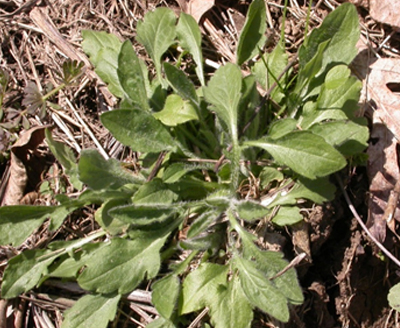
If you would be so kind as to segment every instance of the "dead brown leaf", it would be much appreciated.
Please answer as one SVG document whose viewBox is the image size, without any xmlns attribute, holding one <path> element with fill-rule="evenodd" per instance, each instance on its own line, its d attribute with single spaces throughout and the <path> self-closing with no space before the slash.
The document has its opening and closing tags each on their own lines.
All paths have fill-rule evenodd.
<svg viewBox="0 0 400 328">
<path fill-rule="evenodd" d="M 35 174 L 41 174 L 35 170 L 37 160 L 35 157 L 34 152 L 42 141 L 44 140 L 45 133 L 45 129 L 50 126 L 37 126 L 25 131 L 20 138 L 11 148 L 11 153 L 10 176 L 4 195 L 2 202 L 2 205 L 15 205 L 19 204 L 25 193 L 25 191 L 28 181 L 28 168 L 33 169 Z"/>
<path fill-rule="evenodd" d="M 390 25 L 394 27 L 400 28 L 400 8 L 398 0 L 370 0 L 369 2 L 370 14 L 373 19 L 379 22 L 384 23 Z"/>
<path fill-rule="evenodd" d="M 191 15 L 195 18 L 196 22 L 199 22 L 203 15 L 215 5 L 215 0 L 188 0 L 190 1 L 184 0 L 177 0 L 182 9 L 182 11 Z"/>
<path fill-rule="evenodd" d="M 388 201 L 396 183 L 400 178 L 399 161 L 397 149 L 397 145 L 400 138 L 400 97 L 391 91 L 389 87 L 400 83 L 400 60 L 396 59 L 379 59 L 369 67 L 371 70 L 368 79 L 367 85 L 370 96 L 376 107 L 373 113 L 373 125 L 371 135 L 371 141 L 368 151 L 369 158 L 368 163 L 368 173 L 370 182 L 369 212 L 367 225 L 376 238 L 381 242 L 385 241 L 387 225 L 395 234 L 394 218 L 400 222 L 400 210 L 399 205 L 393 212 L 393 217 L 386 217 L 384 214 L 388 206 Z"/>
</svg>

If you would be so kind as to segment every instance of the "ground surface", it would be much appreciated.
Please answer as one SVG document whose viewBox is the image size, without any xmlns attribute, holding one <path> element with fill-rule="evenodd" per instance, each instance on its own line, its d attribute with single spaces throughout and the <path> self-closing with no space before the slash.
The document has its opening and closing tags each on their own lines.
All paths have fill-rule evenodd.
<svg viewBox="0 0 400 328">
<path fill-rule="evenodd" d="M 11 172 L 15 168 L 10 159 L 10 148 L 14 146 L 19 134 L 24 130 L 40 125 L 52 124 L 56 138 L 68 144 L 78 152 L 86 148 L 102 148 L 113 157 L 125 160 L 135 156 L 118 145 L 112 145 L 110 135 L 99 123 L 99 114 L 109 106 L 113 106 L 116 102 L 102 87 L 101 82 L 96 80 L 89 66 L 77 84 L 50 99 L 55 105 L 47 107 L 44 111 L 29 109 L 23 101 L 24 89 L 31 81 L 41 90 L 45 90 L 47 84 L 59 85 L 58 76 L 67 57 L 81 61 L 87 59 L 81 50 L 81 29 L 94 29 L 115 33 L 121 40 L 129 39 L 134 42 L 136 25 L 146 12 L 158 6 L 168 6 L 176 11 L 185 10 L 186 1 L 98 0 L 88 1 L 58 0 L 0 1 L 0 67 L 9 74 L 10 82 L 4 99 L 0 133 L 0 201 L 4 204 L 18 203 L 31 204 L 50 204 L 55 201 L 47 191 L 73 193 L 71 186 L 52 183 L 62 168 L 54 161 L 45 143 L 30 151 L 37 160 L 24 164 L 28 166 L 27 186 L 18 189 L 19 180 L 11 192 L 8 185 Z M 306 233 L 311 243 L 311 263 L 301 264 L 298 268 L 299 278 L 305 294 L 305 303 L 293 310 L 291 323 L 286 324 L 274 323 L 259 313 L 253 327 L 400 327 L 398 314 L 389 307 L 386 299 L 389 288 L 399 280 L 394 265 L 387 260 L 380 260 L 377 249 L 354 219 L 342 195 L 339 191 L 337 198 L 333 203 L 315 207 L 305 225 L 280 234 L 286 239 L 288 256 L 293 257 L 293 243 L 297 246 L 298 231 Z M 203 13 L 210 1 L 191 1 L 199 6 L 195 12 L 202 28 L 205 48 L 205 58 L 214 63 L 222 63 L 234 59 L 235 43 L 250 1 L 219 0 L 210 10 Z M 13 327 L 46 327 L 59 326 L 61 313 L 77 295 L 74 290 L 66 290 L 48 286 L 10 302 L 0 301 L 0 315 L 14 308 Z M 380 57 L 398 58 L 400 36 L 392 26 L 378 23 L 370 15 L 368 7 L 358 6 L 364 38 Z M 368 212 L 368 192 L 370 183 L 366 167 L 354 168 L 341 173 L 354 204 L 360 215 L 366 219 Z M 294 56 L 304 37 L 306 7 L 302 1 L 289 1 L 288 16 L 285 32 L 287 51 Z M 90 232 L 93 227 L 93 208 L 85 208 L 67 221 L 56 237 L 68 239 Z M 268 33 L 271 50 L 279 38 L 281 28 L 283 0 L 268 1 Z M 1 270 L 9 257 L 23 249 L 40 247 L 56 236 L 49 236 L 44 228 L 33 236 L 19 249 L 0 247 Z M 139 320 L 143 314 L 133 305 L 124 309 L 124 313 L 110 327 L 135 327 L 140 325 L 132 320 Z M 326 0 L 314 5 L 309 28 L 317 27 L 323 19 L 338 3 Z M 397 254 L 398 242 L 392 242 L 390 234 L 385 245 L 392 253 Z M 64 297 L 56 302 L 48 298 L 49 294 Z M 142 48 L 135 42 L 138 53 L 146 59 Z M 2 328 L 11 327 L 3 322 Z M 364 5 L 360 0 L 356 5 Z"/>
</svg>

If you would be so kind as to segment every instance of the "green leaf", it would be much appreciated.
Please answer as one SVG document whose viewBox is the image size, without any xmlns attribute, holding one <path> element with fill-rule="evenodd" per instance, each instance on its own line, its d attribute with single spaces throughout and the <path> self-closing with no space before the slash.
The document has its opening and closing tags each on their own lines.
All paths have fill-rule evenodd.
<svg viewBox="0 0 400 328">
<path fill-rule="evenodd" d="M 133 200 L 136 205 L 142 204 L 149 205 L 155 205 L 159 206 L 172 204 L 173 202 L 177 200 L 177 194 L 170 190 L 168 185 L 164 183 L 158 178 L 155 178 L 149 182 L 148 182 L 141 186 L 135 194 Z"/>
<path fill-rule="evenodd" d="M 117 238 L 112 240 L 109 245 L 93 253 L 86 263 L 86 268 L 77 280 L 80 286 L 85 289 L 105 294 L 115 292 L 122 294 L 130 292 L 145 278 L 150 279 L 154 277 L 158 272 L 160 267 L 160 250 L 164 243 L 170 231 L 166 231 L 164 236 L 144 239 L 128 240 Z"/>
<path fill-rule="evenodd" d="M 160 223 L 167 220 L 176 211 L 175 206 L 157 206 L 152 204 L 150 205 L 141 205 L 133 204 L 131 205 L 121 206 L 113 208 L 107 212 L 112 217 L 117 219 L 123 222 L 129 223 L 135 226 L 149 225 L 154 224 Z"/>
<path fill-rule="evenodd" d="M 313 110 L 303 113 L 303 117 L 300 121 L 301 126 L 303 129 L 307 129 L 314 124 L 320 122 L 330 120 L 347 120 L 354 117 L 354 114 L 358 107 L 358 102 L 362 85 L 363 84 L 354 77 L 348 76 L 350 72 L 348 68 L 342 69 L 344 67 L 340 65 L 333 68 L 329 71 L 322 86 L 317 102 L 317 107 Z M 342 78 L 338 78 L 338 73 L 343 74 Z M 338 79 L 341 83 L 337 83 Z"/>
<path fill-rule="evenodd" d="M 174 13 L 170 8 L 160 7 L 153 12 L 148 12 L 145 16 L 143 22 L 139 21 L 137 25 L 137 39 L 144 47 L 154 62 L 159 80 L 161 81 L 161 58 L 162 56 L 174 42 L 176 34 L 176 26 L 175 28 L 176 18 Z"/>
<path fill-rule="evenodd" d="M 164 71 L 168 82 L 175 92 L 179 94 L 184 100 L 190 100 L 194 104 L 198 106 L 199 102 L 195 87 L 193 83 L 185 74 L 185 73 L 176 67 L 168 63 L 163 63 Z"/>
<path fill-rule="evenodd" d="M 188 101 L 183 100 L 180 96 L 175 94 L 172 94 L 167 97 L 165 105 L 162 111 L 153 114 L 154 117 L 161 121 L 164 125 L 171 126 L 176 126 L 183 123 L 193 120 L 197 120 L 199 119 L 197 115 L 195 107 Z"/>
<path fill-rule="evenodd" d="M 214 210 L 210 210 L 212 211 L 207 211 L 201 214 L 190 227 L 187 233 L 187 238 L 191 238 L 196 236 L 207 229 L 212 223 L 216 221 L 219 216 L 218 212 Z"/>
<path fill-rule="evenodd" d="M 152 301 L 158 312 L 162 316 L 167 319 L 171 317 L 177 304 L 178 297 L 180 292 L 180 280 L 176 275 L 172 274 L 168 275 L 161 279 L 156 281 L 152 286 Z"/>
<path fill-rule="evenodd" d="M 108 322 L 113 320 L 115 317 L 118 305 L 121 295 L 112 296 L 102 295 L 85 295 L 76 302 L 73 307 L 64 312 L 64 320 L 60 328 L 85 328 L 89 327 L 104 328 L 108 327 Z"/>
<path fill-rule="evenodd" d="M 285 48 L 280 41 L 271 53 L 266 53 L 256 62 L 252 68 L 252 72 L 254 75 L 258 83 L 266 90 L 272 87 L 276 80 L 279 76 L 285 69 L 288 64 L 288 56 L 285 51 Z M 271 98 L 279 103 L 285 95 L 279 86 L 279 85 L 271 92 Z M 287 80 L 290 73 L 289 71 L 277 82 L 284 88 L 286 85 L 285 81 Z"/>
<path fill-rule="evenodd" d="M 146 324 L 146 328 L 176 328 L 176 326 L 169 320 L 162 317 L 160 317 L 158 318 L 147 325 Z"/>
<path fill-rule="evenodd" d="M 229 63 L 219 68 L 211 79 L 204 91 L 205 98 L 214 106 L 212 108 L 218 116 L 228 127 L 232 138 L 236 139 L 237 135 L 238 105 L 241 97 L 242 77 L 239 67 L 233 64 Z"/>
<path fill-rule="evenodd" d="M 185 174 L 191 170 L 197 169 L 192 166 L 187 165 L 183 163 L 173 163 L 167 166 L 165 170 L 162 177 L 164 183 L 174 183 L 180 180 L 180 178 L 184 176 Z"/>
<path fill-rule="evenodd" d="M 117 218 L 113 217 L 109 214 L 109 210 L 118 206 L 123 205 L 127 203 L 127 199 L 120 199 L 111 199 L 107 201 L 96 211 L 95 215 L 95 219 L 105 231 L 111 235 L 117 235 L 125 232 L 129 229 L 130 224 L 123 221 Z"/>
<path fill-rule="evenodd" d="M 280 119 L 272 123 L 269 128 L 268 136 L 273 139 L 278 139 L 293 131 L 297 130 L 297 122 L 295 119 L 289 118 L 283 118 L 285 119 Z"/>
<path fill-rule="evenodd" d="M 117 110 L 106 112 L 101 115 L 101 122 L 112 134 L 115 138 L 123 144 L 132 148 L 132 150 L 145 153 L 152 152 L 158 152 L 171 149 L 173 147 L 174 143 L 171 136 L 161 123 L 148 112 L 140 110 L 130 110 L 121 109 Z"/>
<path fill-rule="evenodd" d="M 369 131 L 365 120 L 359 120 L 355 121 L 341 121 L 317 123 L 310 127 L 309 130 L 315 134 L 323 137 L 325 141 L 337 149 L 345 156 L 355 155 L 363 152 L 368 145 Z M 358 125 L 356 122 L 362 123 Z"/>
<path fill-rule="evenodd" d="M 262 202 L 264 206 L 271 208 L 278 205 L 295 205 L 299 199 L 306 199 L 310 200 L 315 203 L 320 204 L 334 199 L 336 188 L 329 180 L 328 176 L 311 180 L 310 179 L 302 178 L 297 182 L 289 192 L 285 191 L 279 194 L 273 201 L 268 203 L 268 205 Z"/>
<path fill-rule="evenodd" d="M 118 199 L 126 200 L 131 198 L 133 194 L 138 190 L 137 185 L 127 184 L 116 190 L 108 189 L 95 190 L 87 189 L 78 197 L 78 201 L 83 205 L 88 204 L 96 204 L 100 205 L 105 202 L 109 200 Z"/>
<path fill-rule="evenodd" d="M 134 108 L 144 110 L 149 110 L 148 96 L 146 88 L 146 80 L 147 76 L 144 76 L 140 61 L 135 52 L 130 41 L 125 41 L 122 46 L 118 59 L 118 78 L 126 98 L 132 103 Z"/>
<path fill-rule="evenodd" d="M 39 282 L 43 275 L 47 273 L 47 267 L 60 255 L 57 253 L 51 252 L 47 250 L 35 249 L 37 250 L 26 250 L 18 255 L 10 259 L 7 267 L 4 273 L 1 293 L 3 298 L 7 299 L 15 297 L 24 292 L 26 292 L 35 287 Z"/>
<path fill-rule="evenodd" d="M 77 201 L 72 201 L 69 203 L 61 204 L 60 206 L 56 206 L 50 216 L 51 222 L 50 220 L 49 229 L 50 231 L 54 231 L 58 229 L 62 224 L 69 213 L 73 212 L 73 211 L 81 206 L 81 202 Z"/>
<path fill-rule="evenodd" d="M 18 246 L 24 242 L 33 232 L 36 229 L 48 218 L 61 219 L 63 220 L 69 212 L 62 206 L 38 206 L 16 205 L 14 206 L 8 206 L 0 207 L 0 245 L 6 245 L 11 244 L 14 246 Z M 75 208 L 72 208 L 71 211 Z"/>
<path fill-rule="evenodd" d="M 296 271 L 292 268 L 277 277 L 275 277 L 278 272 L 280 272 L 287 267 L 288 262 L 282 258 L 284 253 L 272 251 L 264 251 L 259 249 L 254 243 L 256 239 L 255 236 L 247 232 L 240 226 L 234 228 L 239 234 L 242 239 L 244 247 L 243 255 L 246 260 L 251 260 L 258 270 L 259 270 L 269 279 L 274 278 L 271 282 L 274 287 L 287 298 L 289 302 L 296 305 L 301 304 L 304 300 L 303 293 L 297 279 Z"/>
<path fill-rule="evenodd" d="M 78 174 L 78 170 L 77 161 L 75 156 L 72 150 L 68 146 L 63 143 L 55 141 L 53 138 L 50 130 L 46 129 L 45 133 L 46 135 L 46 141 L 51 151 L 56 158 L 64 168 L 66 173 L 70 178 L 72 184 L 77 190 L 81 190 L 83 186 L 82 182 L 79 179 Z"/>
<path fill-rule="evenodd" d="M 139 178 L 134 176 L 134 173 L 122 168 L 121 163 L 114 159 L 105 160 L 95 149 L 90 149 L 82 151 L 78 166 L 79 170 L 79 179 L 91 188 L 95 190 L 108 189 L 117 189 L 127 184 L 134 184 L 142 182 Z"/>
<path fill-rule="evenodd" d="M 211 304 L 210 313 L 211 311 L 211 322 L 215 328 L 229 328 L 233 327 L 238 328 L 249 328 L 253 319 L 253 310 L 240 284 L 240 280 L 236 274 L 228 283 L 227 289 L 220 288 L 220 300 Z"/>
<path fill-rule="evenodd" d="M 303 216 L 299 213 L 299 208 L 295 206 L 281 206 L 276 214 L 272 220 L 273 223 L 279 226 L 293 225 L 294 224 L 303 220 Z"/>
<path fill-rule="evenodd" d="M 390 288 L 388 296 L 387 296 L 389 304 L 392 308 L 399 312 L 400 312 L 400 283 L 397 284 Z"/>
<path fill-rule="evenodd" d="M 183 282 L 182 301 L 180 312 L 184 314 L 196 311 L 201 309 L 220 300 L 220 295 L 221 287 L 226 288 L 227 280 L 227 276 L 229 267 L 211 263 L 205 263 L 200 265 L 200 267 L 190 273 Z"/>
<path fill-rule="evenodd" d="M 278 163 L 286 165 L 295 172 L 308 178 L 313 179 L 331 174 L 341 169 L 346 165 L 346 161 L 340 153 L 330 145 L 321 137 L 306 131 L 297 131 L 285 135 L 281 138 L 274 140 L 266 138 L 256 141 L 249 141 L 244 143 L 245 145 L 258 147 L 263 149 L 270 153 Z"/>
<path fill-rule="evenodd" d="M 82 33 L 83 38 L 82 47 L 85 53 L 88 54 L 92 63 L 96 67 L 96 72 L 103 81 L 107 83 L 110 91 L 112 93 L 117 97 L 122 98 L 123 96 L 123 91 L 119 81 L 117 73 L 118 63 L 118 58 L 122 43 L 115 35 L 91 30 L 83 30 Z"/>
<path fill-rule="evenodd" d="M 255 56 L 259 52 L 259 48 L 263 47 L 266 40 L 265 32 L 266 30 L 266 9 L 264 0 L 255 0 L 250 4 L 246 19 L 245 24 L 239 38 L 237 48 L 236 54 L 237 58 L 237 64 L 242 65 L 246 61 L 250 59 Z"/>
<path fill-rule="evenodd" d="M 253 201 L 247 200 L 245 201 L 241 201 L 236 204 L 236 208 L 238 212 L 240 219 L 250 222 L 261 219 L 270 213 L 270 210 L 259 203 Z"/>
<path fill-rule="evenodd" d="M 329 40 L 319 44 L 316 52 L 312 58 L 303 65 L 305 66 L 300 66 L 295 88 L 294 93 L 299 95 L 300 97 L 304 97 L 313 91 L 316 93 L 320 88 L 322 83 L 321 79 L 317 79 L 317 83 L 315 78 L 317 74 L 320 70 L 322 66 L 322 62 L 324 58 L 324 51 L 329 44 Z"/>
<path fill-rule="evenodd" d="M 260 184 L 262 188 L 266 188 L 271 182 L 276 181 L 281 181 L 285 178 L 284 177 L 283 173 L 277 169 L 273 167 L 269 167 L 267 166 L 262 169 L 259 176 Z"/>
<path fill-rule="evenodd" d="M 254 262 L 244 259 L 239 256 L 235 256 L 235 264 L 239 272 L 240 283 L 247 298 L 252 305 L 269 314 L 281 321 L 286 322 L 289 320 L 289 312 L 286 298 L 278 289 L 277 290 L 264 274 L 256 268 Z"/>
<path fill-rule="evenodd" d="M 332 66 L 339 63 L 348 64 L 353 60 L 357 53 L 356 44 L 359 38 L 359 19 L 355 6 L 349 3 L 346 3 L 341 5 L 327 16 L 319 28 L 313 30 L 311 34 L 306 40 L 299 50 L 299 60 L 300 66 L 304 67 L 315 55 L 318 51 L 319 45 L 324 42 L 329 42 L 324 51 L 324 56 L 320 72 L 324 71 L 326 67 Z"/>
<path fill-rule="evenodd" d="M 179 247 L 185 250 L 210 250 L 215 254 L 221 247 L 225 240 L 224 236 L 226 232 L 226 226 L 222 224 L 218 224 L 209 229 L 206 234 L 196 236 L 192 238 L 188 238 L 179 242 Z"/>
<path fill-rule="evenodd" d="M 58 259 L 49 265 L 48 270 L 45 277 L 70 278 L 77 278 L 78 273 L 85 264 L 87 260 L 91 255 L 93 251 L 105 246 L 107 245 L 103 242 L 93 243 L 87 243 L 80 247 L 79 241 L 65 242 L 54 242 L 48 245 L 49 249 L 62 254 Z M 72 247 L 73 248 L 79 248 L 79 251 L 73 251 Z"/>
<path fill-rule="evenodd" d="M 181 12 L 180 16 L 179 21 L 176 28 L 176 32 L 182 48 L 190 52 L 196 65 L 196 73 L 199 79 L 201 85 L 204 86 L 205 82 L 203 70 L 203 58 L 201 48 L 201 32 L 197 23 L 195 19 L 191 15 Z"/>
</svg>

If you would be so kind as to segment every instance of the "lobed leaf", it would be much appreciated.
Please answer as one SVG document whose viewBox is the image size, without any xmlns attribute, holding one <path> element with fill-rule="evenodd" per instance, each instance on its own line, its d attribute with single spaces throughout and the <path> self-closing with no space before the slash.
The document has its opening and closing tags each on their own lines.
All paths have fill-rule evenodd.
<svg viewBox="0 0 400 328">
<path fill-rule="evenodd" d="M 239 256 L 235 256 L 235 265 L 239 271 L 239 275 L 240 283 L 244 293 L 251 304 L 257 307 L 261 310 L 284 322 L 288 322 L 289 318 L 289 312 L 286 297 L 276 288 L 273 285 L 262 272 L 257 269 L 254 262 L 244 259 Z"/>
<path fill-rule="evenodd" d="M 211 263 L 202 263 L 200 267 L 190 273 L 183 282 L 182 298 L 182 302 L 180 305 L 180 313 L 183 314 L 193 312 L 201 309 L 210 304 L 217 302 L 221 299 L 220 295 L 221 287 L 226 289 L 227 276 L 229 267 Z"/>
<path fill-rule="evenodd" d="M 149 279 L 154 277 L 158 273 L 160 266 L 160 250 L 169 234 L 167 234 L 159 238 L 150 238 L 139 240 L 129 240 L 118 238 L 112 239 L 109 245 L 94 252 L 86 263 L 86 268 L 77 280 L 80 286 L 85 289 L 104 294 L 116 292 L 123 294 L 130 292 L 145 278 Z"/>
<path fill-rule="evenodd" d="M 57 224 L 53 224 L 52 228 L 56 229 L 69 213 L 77 207 L 54 206 L 38 206 L 16 205 L 14 206 L 8 206 L 0 207 L 0 245 L 6 245 L 11 244 L 15 246 L 18 246 L 24 242 L 33 232 L 36 229 L 48 218 L 51 218 L 59 223 Z"/>
<path fill-rule="evenodd" d="M 210 305 L 211 322 L 215 328 L 229 328 L 233 327 L 238 328 L 246 328 L 251 327 L 251 323 L 253 319 L 253 310 L 243 290 L 237 275 L 235 275 L 227 284 L 227 288 L 221 288 L 220 293 L 221 293 L 220 300 L 211 304 Z"/>
<path fill-rule="evenodd" d="M 41 279 L 47 272 L 48 266 L 60 255 L 58 254 L 47 250 L 37 249 L 35 250 L 26 250 L 18 255 L 10 259 L 7 267 L 4 273 L 1 292 L 3 298 L 7 299 L 16 297 L 22 293 L 29 291 L 37 285 Z"/>
<path fill-rule="evenodd" d="M 287 261 L 283 259 L 283 253 L 272 251 L 264 251 L 259 249 L 255 244 L 255 236 L 249 233 L 239 226 L 239 229 L 236 229 L 242 239 L 244 247 L 243 248 L 243 257 L 248 260 L 252 261 L 256 268 L 262 272 L 277 290 L 285 296 L 290 303 L 295 304 L 301 304 L 304 300 L 303 293 L 297 279 L 296 270 L 292 268 L 277 277 L 275 275 L 287 267 L 288 263 Z M 269 279 L 274 278 L 273 281 Z"/>
</svg>

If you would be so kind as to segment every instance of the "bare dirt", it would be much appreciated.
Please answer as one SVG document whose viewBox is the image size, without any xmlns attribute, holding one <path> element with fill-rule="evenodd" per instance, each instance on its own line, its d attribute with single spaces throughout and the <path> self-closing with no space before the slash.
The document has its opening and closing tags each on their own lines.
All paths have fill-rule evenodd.
<svg viewBox="0 0 400 328">
<path fill-rule="evenodd" d="M 158 6 L 168 6 L 178 13 L 188 1 L 134 0 L 95 0 L 91 1 L 59 0 L 0 1 L 0 68 L 7 72 L 10 78 L 3 104 L 3 115 L 0 119 L 0 200 L 2 204 L 10 204 L 7 198 L 21 204 L 50 204 L 54 202 L 50 194 L 43 192 L 46 181 L 55 192 L 73 193 L 73 189 L 62 178 L 59 185 L 52 184 L 62 169 L 52 156 L 44 143 L 30 143 L 21 147 L 15 144 L 21 132 L 36 126 L 51 124 L 55 137 L 76 150 L 101 147 L 113 157 L 134 162 L 135 155 L 120 146 L 111 144 L 110 134 L 100 125 L 99 116 L 109 106 L 115 105 L 116 101 L 97 78 L 81 49 L 81 31 L 87 28 L 115 33 L 120 39 L 131 39 L 142 58 L 148 59 L 140 45 L 134 42 L 136 25 L 146 12 Z M 380 253 L 353 217 L 343 196 L 339 187 L 335 202 L 313 208 L 304 224 L 279 233 L 286 241 L 285 250 L 289 258 L 294 258 L 294 248 L 300 248 L 310 256 L 298 266 L 299 279 L 304 290 L 305 304 L 292 309 L 292 320 L 287 324 L 281 324 L 260 313 L 256 315 L 253 327 L 325 327 L 363 327 L 367 328 L 400 327 L 399 314 L 388 306 L 387 295 L 389 288 L 399 281 L 398 268 Z M 75 289 L 64 290 L 56 286 L 44 286 L 40 289 L 10 301 L 0 300 L 0 328 L 17 327 L 51 327 L 46 321 L 59 328 L 62 313 L 80 293 Z M 197 12 L 204 39 L 205 58 L 216 63 L 233 60 L 237 33 L 242 28 L 249 1 L 220 0 L 201 14 Z M 23 104 L 24 90 L 30 81 L 43 91 L 47 84 L 58 85 L 62 65 L 67 58 L 86 62 L 88 69 L 76 85 L 51 98 L 52 102 L 60 107 L 47 107 L 45 111 L 30 110 Z M 381 57 L 398 58 L 400 35 L 393 27 L 377 22 L 370 17 L 368 4 L 354 1 L 358 8 L 364 37 Z M 304 37 L 307 1 L 289 1 L 285 34 L 287 50 L 292 56 L 296 53 Z M 347 181 L 346 188 L 359 214 L 366 220 L 368 213 L 369 180 L 366 167 L 360 167 L 341 174 L 341 178 Z M 84 208 L 66 221 L 56 238 L 69 239 L 86 234 L 94 227 L 93 208 Z M 282 20 L 283 0 L 268 1 L 268 49 L 272 49 L 279 38 Z M 0 247 L 1 271 L 8 259 L 23 249 L 43 247 L 51 238 L 44 226 L 20 248 Z M 143 313 L 127 302 L 120 306 L 125 314 L 121 314 L 109 327 L 139 327 Z M 26 181 L 16 181 L 21 196 L 10 196 L 9 183 L 11 172 L 18 165 L 11 162 L 16 153 L 22 156 L 22 166 L 27 168 Z M 327 0 L 316 2 L 310 21 L 310 29 L 318 26 L 324 18 L 339 3 Z M 399 242 L 389 230 L 384 246 L 397 257 Z M 57 295 L 63 299 L 54 300 L 48 295 Z M 152 316 L 149 303 L 146 314 Z M 23 161 L 29 157 L 36 163 Z"/>
</svg>

